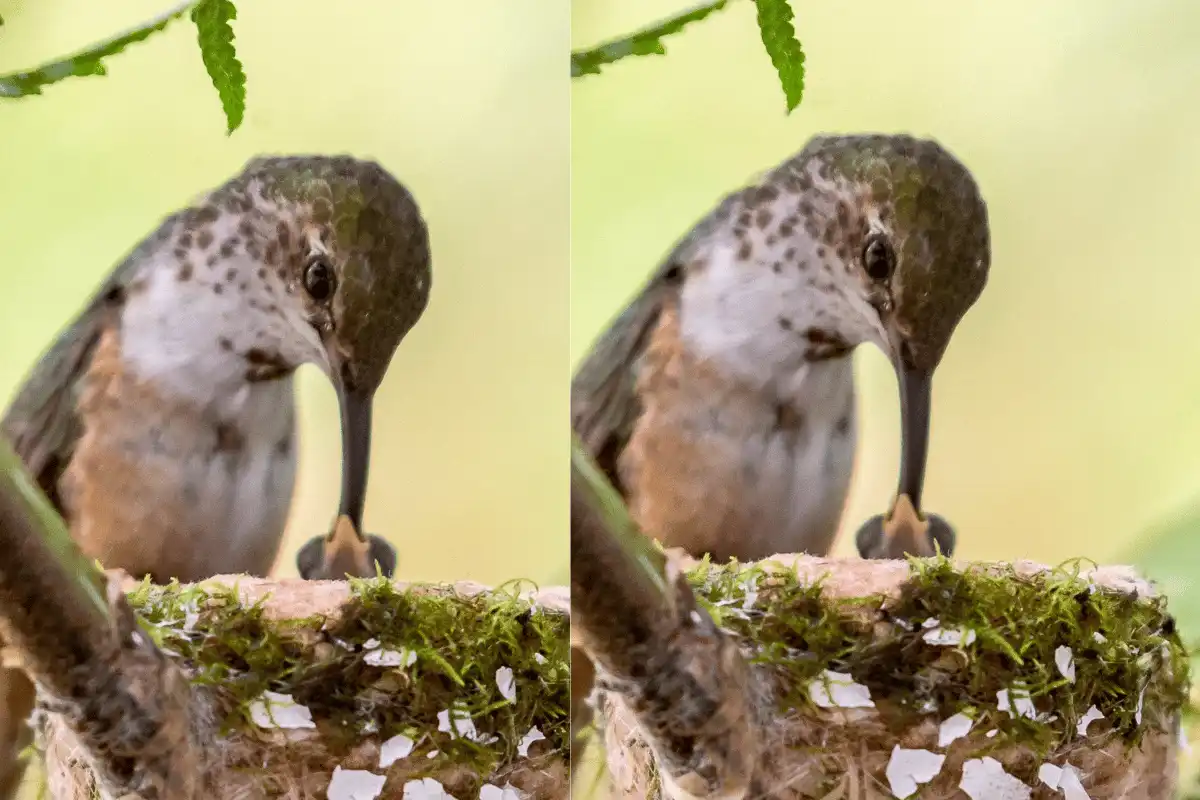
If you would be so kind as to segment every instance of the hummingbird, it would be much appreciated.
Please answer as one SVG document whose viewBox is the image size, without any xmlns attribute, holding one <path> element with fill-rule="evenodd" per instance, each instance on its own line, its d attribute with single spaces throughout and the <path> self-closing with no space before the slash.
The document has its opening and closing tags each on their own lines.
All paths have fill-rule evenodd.
<svg viewBox="0 0 1200 800">
<path fill-rule="evenodd" d="M 262 156 L 195 203 L 169 216 L 119 264 L 33 369 L 0 422 L 0 430 L 66 522 L 82 551 L 105 566 L 159 582 L 195 582 L 221 573 L 267 574 L 277 558 L 293 493 L 296 468 L 294 373 L 301 364 L 315 364 L 337 389 L 342 435 L 342 481 L 338 517 L 361 532 L 369 464 L 373 397 L 398 346 L 421 317 L 428 303 L 431 275 L 428 229 L 412 193 L 379 164 L 347 156 Z M 24 719 L 32 705 L 32 692 L 26 701 L 10 698 L 3 730 Z"/>
<path fill-rule="evenodd" d="M 682 239 L 595 345 L 578 370 L 572 386 L 572 426 L 629 506 L 634 520 L 666 546 L 717 559 L 757 560 L 778 553 L 828 553 L 844 512 L 858 440 L 852 353 L 859 344 L 872 343 L 886 353 L 898 377 L 903 436 L 898 489 L 888 514 L 866 522 L 856 538 L 861 556 L 895 558 L 953 551 L 954 532 L 944 520 L 925 516 L 921 506 L 930 422 L 932 379 L 957 325 L 984 290 L 991 260 L 987 208 L 969 169 L 939 143 L 906 135 L 817 135 L 796 155 L 748 186 L 726 197 Z"/>
</svg>

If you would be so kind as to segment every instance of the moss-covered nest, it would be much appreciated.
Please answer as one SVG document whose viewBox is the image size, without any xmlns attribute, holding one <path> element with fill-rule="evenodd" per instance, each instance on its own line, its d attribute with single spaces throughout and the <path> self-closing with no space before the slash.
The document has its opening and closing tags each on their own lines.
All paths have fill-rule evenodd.
<svg viewBox="0 0 1200 800">
<path fill-rule="evenodd" d="M 750 796 L 780 798 L 978 798 L 1059 797 L 1076 779 L 1090 798 L 1173 798 L 1181 710 L 1189 697 L 1188 657 L 1161 597 L 1127 568 L 1086 569 L 1077 563 L 1054 569 L 1030 563 L 957 565 L 946 559 L 885 562 L 787 556 L 750 565 L 694 563 L 688 574 L 701 602 L 724 629 L 737 636 L 754 669 L 763 754 Z M 626 798 L 658 797 L 661 790 L 653 760 L 621 698 L 611 695 L 599 698 L 607 719 L 606 742 L 615 789 Z"/>
<path fill-rule="evenodd" d="M 379 798 L 402 798 L 405 784 L 432 777 L 455 799 L 477 798 L 485 785 L 516 787 L 527 797 L 551 800 L 567 796 L 569 753 L 569 628 L 566 590 L 523 591 L 517 585 L 491 590 L 472 584 L 437 586 L 404 585 L 383 579 L 347 582 L 274 581 L 224 576 L 198 585 L 130 585 L 129 599 L 160 648 L 187 670 L 215 736 L 221 739 L 222 797 L 325 797 L 336 769 L 372 772 L 338 777 L 339 785 L 382 783 Z M 58 720 L 48 716 L 41 725 L 52 797 L 91 798 L 97 793 L 72 737 Z"/>
</svg>

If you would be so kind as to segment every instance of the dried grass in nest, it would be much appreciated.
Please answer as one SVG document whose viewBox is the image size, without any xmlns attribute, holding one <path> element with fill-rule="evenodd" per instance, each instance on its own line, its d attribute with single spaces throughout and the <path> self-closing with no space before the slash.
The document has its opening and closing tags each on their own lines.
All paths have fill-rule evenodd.
<svg viewBox="0 0 1200 800">
<path fill-rule="evenodd" d="M 1009 796 L 990 789 L 975 798 L 1064 798 L 1038 778 L 1044 765 L 1071 766 L 1091 799 L 1166 800 L 1175 794 L 1180 716 L 1188 694 L 1188 657 L 1161 598 L 1128 568 L 1045 567 L 1034 563 L 957 565 L 944 559 L 885 562 L 783 556 L 750 565 L 693 564 L 688 576 L 701 601 L 723 628 L 737 636 L 754 669 L 763 755 L 748 797 L 853 800 L 895 797 L 887 771 L 895 747 L 945 756 L 934 778 L 918 785 L 911 797 L 965 800 L 970 796 L 960 788 L 966 762 L 973 772 L 990 758 L 1027 788 Z M 616 796 L 639 799 L 664 797 L 654 759 L 627 708 L 617 695 L 599 693 L 609 768 Z M 809 690 L 828 671 L 848 674 L 870 693 L 871 708 L 821 708 Z M 998 708 L 997 691 L 1024 687 L 1034 705 L 1033 717 Z M 957 713 L 973 718 L 969 734 L 939 747 L 939 725 Z M 969 644 L 933 645 L 926 638 L 934 623 L 943 631 L 974 632 Z M 1071 649 L 1074 682 L 1065 677 L 1056 660 L 1060 646 Z M 1105 716 L 1079 732 L 1079 723 L 1093 705 Z"/>
<path fill-rule="evenodd" d="M 380 799 L 402 798 L 406 781 L 433 777 L 455 798 L 474 800 L 484 785 L 512 786 L 534 800 L 556 800 L 569 796 L 569 651 L 566 589 L 527 592 L 462 583 L 444 587 L 405 585 L 381 579 L 347 582 L 274 581 L 236 576 L 217 578 L 198 585 L 161 587 L 131 583 L 129 597 L 161 649 L 184 667 L 193 684 L 192 719 L 200 740 L 214 743 L 207 749 L 212 800 L 325 797 L 334 770 L 366 770 L 386 777 Z M 43 712 L 38 721 L 50 796 L 62 800 L 92 800 L 103 795 L 75 738 L 59 717 Z M 316 729 L 264 729 L 253 722 L 250 708 L 265 690 L 287 695 L 310 710 Z M 471 716 L 479 741 L 439 730 L 438 713 L 458 706 Z M 399 733 L 414 741 L 410 755 L 380 769 L 380 744 Z M 415 663 L 393 666 L 367 663 L 370 651 L 415 652 Z M 516 700 L 503 697 L 495 676 L 500 667 L 513 669 Z M 544 737 L 520 753 L 522 739 L 535 727 Z"/>
</svg>

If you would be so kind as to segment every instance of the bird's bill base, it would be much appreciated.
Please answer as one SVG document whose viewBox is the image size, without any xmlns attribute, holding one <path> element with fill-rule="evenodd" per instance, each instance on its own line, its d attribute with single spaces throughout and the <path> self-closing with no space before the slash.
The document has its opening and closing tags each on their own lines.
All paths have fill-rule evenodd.
<svg viewBox="0 0 1200 800">
<path fill-rule="evenodd" d="M 929 521 L 918 512 L 910 497 L 906 494 L 899 494 L 891 510 L 884 520 L 882 528 L 883 538 L 888 551 L 905 553 L 913 555 L 926 555 L 930 549 Z"/>
</svg>

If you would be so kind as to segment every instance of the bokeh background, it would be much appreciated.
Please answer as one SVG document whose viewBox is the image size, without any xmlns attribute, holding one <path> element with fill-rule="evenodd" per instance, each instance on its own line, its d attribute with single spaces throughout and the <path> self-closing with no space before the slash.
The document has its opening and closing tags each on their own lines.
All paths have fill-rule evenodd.
<svg viewBox="0 0 1200 800">
<path fill-rule="evenodd" d="M 1200 200 L 1200 108 L 1193 101 L 1200 89 L 1200 5 L 1147 0 L 975 3 L 951 1 L 822 3 L 793 0 L 796 29 L 807 53 L 808 87 L 801 107 L 789 117 L 774 71 L 759 41 L 753 3 L 738 3 L 666 40 L 668 55 L 626 59 L 572 85 L 572 358 L 574 364 L 670 248 L 722 195 L 794 153 L 816 132 L 906 132 L 938 138 L 972 168 L 990 207 L 994 262 L 988 288 L 959 328 L 935 380 L 933 426 L 926 503 L 958 527 L 961 557 L 976 559 L 1028 558 L 1053 563 L 1074 557 L 1141 564 L 1167 588 L 1185 636 L 1200 637 L 1200 292 L 1200 264 L 1192 243 Z M 891 369 L 879 352 L 862 348 L 856 356 L 860 378 L 861 444 L 852 496 L 836 552 L 850 555 L 852 532 L 866 516 L 882 511 L 895 485 L 899 446 L 897 391 Z M 680 0 L 578 0 L 573 4 L 572 47 L 586 48 L 686 9 Z"/>
<path fill-rule="evenodd" d="M 426 315 L 399 349 L 377 400 L 375 440 L 365 526 L 396 543 L 400 578 L 414 580 L 471 579 L 490 584 L 520 578 L 558 585 L 567 581 L 567 476 L 569 184 L 569 79 L 565 64 L 570 8 L 533 0 L 433 2 L 362 0 L 338 9 L 312 0 L 267 0 L 238 4 L 237 45 L 249 80 L 245 127 L 227 137 L 220 105 L 203 67 L 191 22 L 185 21 L 109 60 L 108 77 L 72 79 L 48 88 L 43 96 L 0 103 L 0 243 L 7 284 L 0 296 L 0 396 L 10 397 L 29 368 L 112 266 L 168 213 L 234 174 L 257 153 L 343 152 L 379 160 L 413 190 L 430 225 L 435 285 Z M 150 18 L 168 6 L 151 0 L 25 2 L 0 0 L 0 73 L 39 66 Z M 315 369 L 305 368 L 300 380 L 301 462 L 296 501 L 277 574 L 295 575 L 294 551 L 304 539 L 328 529 L 338 502 L 340 437 L 334 392 Z"/>
</svg>

